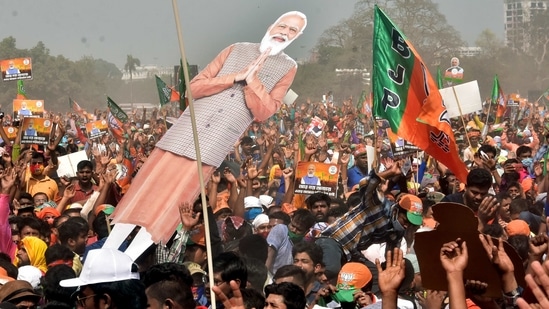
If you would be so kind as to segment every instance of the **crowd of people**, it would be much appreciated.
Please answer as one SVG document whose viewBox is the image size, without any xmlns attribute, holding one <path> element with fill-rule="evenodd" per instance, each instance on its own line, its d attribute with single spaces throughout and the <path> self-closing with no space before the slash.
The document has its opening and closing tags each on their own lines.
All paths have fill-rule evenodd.
<svg viewBox="0 0 549 309">
<path fill-rule="evenodd" d="M 179 116 L 176 109 L 168 105 L 147 115 L 147 110 L 134 110 L 123 125 L 123 134 L 106 133 L 97 138 L 87 138 L 84 124 L 91 120 L 108 120 L 108 112 L 45 114 L 54 125 L 48 145 L 22 145 L 20 135 L 11 141 L 2 129 L 0 157 L 0 308 L 223 308 L 232 309 L 377 308 L 549 308 L 549 239 L 546 219 L 548 178 L 549 118 L 543 116 L 536 101 L 499 120 L 487 110 L 452 121 L 458 143 L 457 149 L 470 173 L 461 182 L 451 170 L 422 151 L 394 155 L 386 121 L 374 119 L 364 103 L 350 98 L 336 102 L 331 92 L 323 96 L 323 101 L 301 100 L 277 108 L 295 73 L 295 64 L 279 52 L 305 29 L 306 17 L 297 11 L 283 15 L 267 32 L 265 39 L 288 43 L 273 54 L 262 45 L 236 44 L 221 53 L 190 85 L 197 98 L 212 104 L 197 106 L 206 148 L 206 207 L 193 195 L 199 186 L 197 177 L 178 179 L 195 165 L 188 145 L 170 145 L 188 125 L 185 114 L 171 127 L 170 118 Z M 164 222 L 179 222 L 164 240 L 162 233 L 150 232 L 158 239 L 134 259 L 128 252 L 144 239 L 141 227 L 134 225 L 117 249 L 109 238 L 119 226 L 117 214 L 130 206 L 139 210 L 147 223 L 163 218 L 155 229 L 165 230 Z M 331 195 L 320 192 L 296 194 L 296 186 L 322 187 L 324 180 L 317 174 L 315 162 L 337 166 L 337 191 Z M 88 159 L 78 160 L 74 177 L 60 173 L 61 157 L 80 152 Z M 262 66 L 272 69 L 279 80 L 268 85 L 279 97 L 269 96 L 257 76 Z M 168 208 L 151 207 L 155 199 L 176 202 L 180 215 L 172 219 Z M 214 127 L 232 122 L 247 129 L 234 145 L 223 137 L 238 135 L 235 127 Z M 216 108 L 225 101 L 217 93 L 241 102 L 246 109 Z M 303 161 L 308 171 L 298 180 L 295 168 Z M 439 239 L 425 245 L 424 236 L 438 231 Z M 156 183 L 142 182 L 154 171 Z M 233 113 L 238 119 L 219 118 L 224 113 Z M 426 257 L 425 250 L 434 247 L 436 254 Z M 445 208 L 456 210 L 447 217 L 443 216 Z M 218 71 L 234 70 L 218 77 Z M 5 118 L 2 125 L 15 125 Z"/>
</svg>

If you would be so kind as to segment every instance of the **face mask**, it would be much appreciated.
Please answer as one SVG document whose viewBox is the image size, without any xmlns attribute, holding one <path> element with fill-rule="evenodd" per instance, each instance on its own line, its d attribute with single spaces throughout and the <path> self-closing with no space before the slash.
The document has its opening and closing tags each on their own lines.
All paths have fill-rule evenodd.
<svg viewBox="0 0 549 309">
<path fill-rule="evenodd" d="M 405 230 L 405 229 L 398 220 L 398 218 L 399 210 L 397 209 L 396 213 L 392 216 L 391 220 L 393 227 L 393 229 L 397 232 L 404 232 Z"/>
<path fill-rule="evenodd" d="M 303 239 L 304 235 L 299 235 L 289 230 L 288 233 L 288 235 L 291 241 L 295 244 L 299 242 Z"/>
<path fill-rule="evenodd" d="M 528 168 L 532 166 L 533 162 L 533 159 L 531 158 L 526 158 L 521 161 L 524 166 L 528 167 Z"/>
<path fill-rule="evenodd" d="M 43 174 L 42 173 L 44 169 L 44 165 L 42 164 L 31 164 L 30 166 L 30 170 L 32 174 L 37 175 Z"/>
</svg>

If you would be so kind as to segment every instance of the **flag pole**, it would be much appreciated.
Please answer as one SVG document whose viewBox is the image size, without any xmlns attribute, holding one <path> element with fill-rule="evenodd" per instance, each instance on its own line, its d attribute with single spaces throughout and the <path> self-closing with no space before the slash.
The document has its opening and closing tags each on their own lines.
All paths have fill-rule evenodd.
<svg viewBox="0 0 549 309">
<path fill-rule="evenodd" d="M 469 146 L 470 148 L 471 146 L 471 144 L 470 139 L 467 133 L 465 120 L 464 119 L 460 103 L 454 86 L 452 86 L 453 93 L 457 103 L 460 115 L 463 125 Z"/>
<path fill-rule="evenodd" d="M 489 130 L 489 120 L 492 103 L 491 100 L 488 107 L 488 109 L 486 119 L 486 123 L 485 121 L 484 126 L 482 132 L 482 136 L 483 140 L 487 135 Z"/>
<path fill-rule="evenodd" d="M 186 58 L 181 29 L 177 0 L 172 0 L 172 4 L 174 15 L 177 33 L 180 52 L 183 66 L 184 80 L 186 85 L 188 101 L 188 106 L 190 114 L 195 149 L 201 196 L 201 200 L 203 212 L 203 218 L 205 229 L 205 236 L 206 240 L 208 272 L 209 280 L 212 284 L 210 284 L 210 289 L 214 286 L 213 264 L 213 260 L 211 246 L 211 241 L 207 207 L 205 187 L 200 150 L 199 145 L 193 99 L 189 83 L 190 83 Z M 211 290 L 210 290 L 211 300 L 211 305 L 213 309 L 216 309 L 215 293 Z"/>
</svg>

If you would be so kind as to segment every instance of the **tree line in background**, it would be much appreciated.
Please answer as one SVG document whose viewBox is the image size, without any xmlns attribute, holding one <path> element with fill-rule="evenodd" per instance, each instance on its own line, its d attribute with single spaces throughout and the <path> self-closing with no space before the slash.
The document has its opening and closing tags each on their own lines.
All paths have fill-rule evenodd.
<svg viewBox="0 0 549 309">
<path fill-rule="evenodd" d="M 121 80 L 122 72 L 115 65 L 104 60 L 85 57 L 77 61 L 72 61 L 62 56 L 53 56 L 41 41 L 31 49 L 17 49 L 15 38 L 9 37 L 0 41 L 0 59 L 32 56 L 33 66 L 33 80 L 24 83 L 29 98 L 45 100 L 47 110 L 62 111 L 67 109 L 69 96 L 88 109 L 105 107 L 106 94 L 119 102 L 150 103 L 157 104 L 158 98 L 154 76 L 147 79 L 132 80 L 129 84 Z M 370 81 L 361 74 L 337 74 L 335 69 L 355 69 L 372 71 L 373 0 L 362 0 L 357 3 L 353 15 L 325 31 L 318 41 L 311 61 L 300 65 L 292 89 L 303 99 L 319 100 L 327 91 L 333 91 L 337 102 L 352 96 L 356 99 L 362 90 L 371 91 Z M 549 11 L 539 11 L 523 29 L 528 47 L 527 51 L 513 50 L 505 46 L 503 41 L 489 30 L 483 30 L 475 43 L 483 52 L 476 56 L 461 58 L 461 66 L 465 69 L 464 82 L 478 80 L 482 96 L 486 97 L 490 95 L 493 77 L 497 73 L 505 93 L 518 92 L 525 96 L 532 90 L 542 92 L 549 87 L 549 28 Z M 417 50 L 434 75 L 438 67 L 443 70 L 450 66 L 450 58 L 458 55 L 458 47 L 467 46 L 455 29 L 447 23 L 446 18 L 438 10 L 438 6 L 430 0 L 387 0 L 375 2 L 385 11 L 404 33 Z M 0 103 L 6 111 L 10 105 L 17 92 L 16 82 L 1 82 L 0 87 Z M 140 63 L 138 59 L 128 54 L 125 70 L 131 74 Z"/>
<path fill-rule="evenodd" d="M 375 2 L 387 13 L 418 51 L 434 77 L 438 66 L 443 71 L 450 66 L 450 59 L 458 54 L 459 47 L 467 46 L 457 31 L 447 23 L 446 18 L 438 10 L 438 6 L 430 0 L 362 0 L 357 3 L 353 15 L 325 31 L 317 43 L 314 56 L 318 61 L 302 64 L 292 87 L 302 98 L 310 97 L 318 100 L 327 91 L 333 91 L 337 102 L 352 96 L 357 99 L 362 90 L 371 91 L 371 85 L 359 74 L 336 74 L 335 69 L 372 69 L 373 9 Z M 543 93 L 549 86 L 549 14 L 549 10 L 537 12 L 531 16 L 531 21 L 523 26 L 524 38 L 527 42 L 528 50 L 524 51 L 511 49 L 490 30 L 484 30 L 475 41 L 475 46 L 482 48 L 482 54 L 470 57 L 460 57 L 460 66 L 465 69 L 464 82 L 477 80 L 483 97 L 490 97 L 493 78 L 497 73 L 505 93 L 518 92 L 524 97 L 532 90 Z M 500 11 L 500 6 L 493 9 Z"/>
</svg>

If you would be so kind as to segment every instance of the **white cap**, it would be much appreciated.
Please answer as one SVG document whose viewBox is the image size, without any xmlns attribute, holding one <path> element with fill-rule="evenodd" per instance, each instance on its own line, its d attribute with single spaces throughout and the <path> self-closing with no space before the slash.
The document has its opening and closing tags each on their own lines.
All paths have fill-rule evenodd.
<svg viewBox="0 0 549 309">
<path fill-rule="evenodd" d="M 269 208 L 273 202 L 273 197 L 268 195 L 260 195 L 259 198 L 261 205 L 262 205 L 267 208 Z"/>
<path fill-rule="evenodd" d="M 98 283 L 104 283 L 120 281 L 132 279 L 139 279 L 139 273 L 131 271 L 133 263 L 132 259 L 126 254 L 115 249 L 106 248 L 102 248 L 89 251 L 81 272 L 79 278 L 68 279 L 60 281 L 60 285 L 63 287 L 75 287 Z"/>
<path fill-rule="evenodd" d="M 260 225 L 265 224 L 270 222 L 269 217 L 265 214 L 260 214 L 256 216 L 252 223 L 253 227 L 257 229 Z"/>
<path fill-rule="evenodd" d="M 42 278 L 42 274 L 41 270 L 34 266 L 28 265 L 17 268 L 18 269 L 18 273 L 17 280 L 22 280 L 26 281 L 30 283 L 34 289 L 37 289 L 40 285 L 40 279 Z"/>
<path fill-rule="evenodd" d="M 497 143 L 500 143 L 501 141 L 501 137 L 499 136 L 494 136 L 493 140 Z"/>
<path fill-rule="evenodd" d="M 531 134 L 530 130 L 526 129 L 523 131 L 523 135 L 527 137 L 530 137 L 531 135 Z"/>
<path fill-rule="evenodd" d="M 151 126 L 147 123 L 143 125 L 143 129 L 149 129 L 150 127 Z"/>
<path fill-rule="evenodd" d="M 254 196 L 248 196 L 244 198 L 244 207 L 246 208 L 250 208 L 257 207 L 261 208 L 262 206 L 260 201 L 259 198 L 258 198 Z"/>
</svg>

